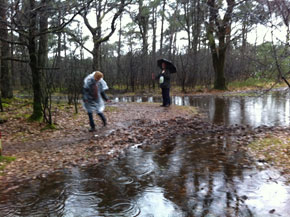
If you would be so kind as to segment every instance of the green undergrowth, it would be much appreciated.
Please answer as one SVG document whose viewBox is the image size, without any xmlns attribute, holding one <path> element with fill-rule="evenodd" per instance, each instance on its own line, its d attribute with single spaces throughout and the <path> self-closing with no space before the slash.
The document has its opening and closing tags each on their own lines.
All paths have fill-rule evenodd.
<svg viewBox="0 0 290 217">
<path fill-rule="evenodd" d="M 249 79 L 247 79 L 243 81 L 234 81 L 229 83 L 228 85 L 228 89 L 237 91 L 238 90 L 246 90 L 261 89 L 265 89 L 270 88 L 274 85 L 274 83 L 276 88 L 285 86 L 285 84 L 282 80 L 281 82 L 276 84 L 275 83 L 275 81 L 267 79 L 247 78 Z"/>
<path fill-rule="evenodd" d="M 0 176 L 3 172 L 3 171 L 8 164 L 17 159 L 14 157 L 4 156 L 0 156 Z"/>
<path fill-rule="evenodd" d="M 185 87 L 185 91 L 182 90 L 182 87 L 172 83 L 170 91 L 170 95 L 198 94 L 205 93 L 213 94 L 218 93 L 226 93 L 230 91 L 237 91 L 254 90 L 258 90 L 272 88 L 274 84 L 274 88 L 283 87 L 286 85 L 282 80 L 280 83 L 275 83 L 275 81 L 264 78 L 259 79 L 257 78 L 249 78 L 242 81 L 232 81 L 227 84 L 227 90 L 225 91 L 214 90 L 212 86 L 197 85 L 193 87 Z M 161 95 L 161 90 L 157 84 L 154 89 L 147 87 L 143 88 L 138 88 L 133 92 L 130 90 L 121 89 L 124 87 L 114 87 L 112 92 L 116 95 L 132 96 L 141 95 Z M 244 93 L 239 93 L 238 96 L 253 96 L 256 94 Z"/>
<path fill-rule="evenodd" d="M 32 111 L 31 107 L 31 103 L 32 103 L 30 100 L 18 98 L 14 97 L 16 98 L 7 99 L 3 98 L 2 101 L 3 108 L 4 112 L 0 112 L 0 120 L 4 122 L 11 118 L 19 119 L 24 117 L 24 118 L 28 119 L 29 117 L 28 113 Z"/>
<path fill-rule="evenodd" d="M 41 131 L 50 130 L 58 130 L 57 126 L 54 124 L 47 124 L 46 126 L 41 129 Z"/>
</svg>

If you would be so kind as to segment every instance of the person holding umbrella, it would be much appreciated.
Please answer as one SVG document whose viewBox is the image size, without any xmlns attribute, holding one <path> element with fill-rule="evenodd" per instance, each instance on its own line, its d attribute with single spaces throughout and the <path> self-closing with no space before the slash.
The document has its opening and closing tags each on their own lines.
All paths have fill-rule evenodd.
<svg viewBox="0 0 290 217">
<path fill-rule="evenodd" d="M 162 91 L 162 96 L 163 102 L 161 106 L 165 107 L 169 107 L 171 103 L 170 96 L 170 74 L 176 72 L 176 69 L 174 65 L 169 61 L 165 59 L 159 59 L 157 62 L 158 67 L 162 70 L 161 71 L 157 76 L 156 79 L 159 80 L 159 85 Z"/>
</svg>

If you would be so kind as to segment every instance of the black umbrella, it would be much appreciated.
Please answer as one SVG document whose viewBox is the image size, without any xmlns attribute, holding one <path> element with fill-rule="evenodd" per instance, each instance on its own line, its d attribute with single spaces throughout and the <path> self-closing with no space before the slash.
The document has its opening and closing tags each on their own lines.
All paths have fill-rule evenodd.
<svg viewBox="0 0 290 217">
<path fill-rule="evenodd" d="M 166 67 L 170 72 L 171 73 L 176 73 L 176 68 L 172 62 L 168 60 L 164 59 L 161 59 L 157 60 L 157 63 L 158 67 L 162 69 L 162 64 L 163 62 L 166 63 Z"/>
</svg>

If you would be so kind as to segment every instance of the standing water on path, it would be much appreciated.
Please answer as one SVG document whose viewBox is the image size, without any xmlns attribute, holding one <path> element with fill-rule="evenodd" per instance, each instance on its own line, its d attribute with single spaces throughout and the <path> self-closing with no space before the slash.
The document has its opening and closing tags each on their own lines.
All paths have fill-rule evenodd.
<svg viewBox="0 0 290 217">
<path fill-rule="evenodd" d="M 220 124 L 223 123 L 227 125 L 232 125 L 236 124 L 249 125 L 253 127 L 257 127 L 261 125 L 274 126 L 290 126 L 290 91 L 286 90 L 287 91 L 274 91 L 268 94 L 256 93 L 256 96 L 250 93 L 249 96 L 233 96 L 229 97 L 223 96 L 206 95 L 192 96 L 183 96 L 185 97 L 175 96 L 171 97 L 172 104 L 183 106 L 193 106 L 197 107 L 206 113 L 209 120 L 212 122 Z M 117 97 L 113 100 L 116 102 L 161 102 L 161 97 L 144 97 L 132 96 L 130 97 Z"/>
<path fill-rule="evenodd" d="M 180 217 L 197 216 L 290 216 L 290 187 L 284 184 L 284 180 L 277 171 L 270 169 L 263 169 L 263 165 L 257 165 L 249 159 L 244 151 L 238 149 L 232 142 L 233 138 L 214 138 L 210 135 L 204 135 L 201 139 L 191 135 L 183 136 L 177 136 L 162 142 L 141 148 L 133 147 L 125 154 L 119 158 L 90 168 L 75 168 L 70 171 L 61 171 L 54 174 L 45 179 L 34 181 L 8 194 L 0 194 L 0 216 L 104 216 Z M 215 123 L 236 124 L 247 124 L 251 126 L 268 125 L 276 125 L 289 126 L 289 95 L 284 95 L 284 99 L 273 95 L 271 100 L 250 97 L 230 98 L 202 98 L 198 106 L 204 109 L 209 106 L 207 113 L 210 120 Z M 266 118 L 265 112 L 273 113 Z"/>
</svg>

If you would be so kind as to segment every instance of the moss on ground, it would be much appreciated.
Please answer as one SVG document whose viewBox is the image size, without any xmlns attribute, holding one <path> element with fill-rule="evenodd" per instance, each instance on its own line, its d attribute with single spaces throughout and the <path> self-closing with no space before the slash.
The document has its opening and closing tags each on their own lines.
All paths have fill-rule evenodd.
<svg viewBox="0 0 290 217">
<path fill-rule="evenodd" d="M 5 167 L 10 163 L 16 159 L 15 157 L 4 156 L 0 156 L 0 175 L 2 175 L 2 173 Z"/>
<path fill-rule="evenodd" d="M 278 135 L 267 135 L 264 137 L 262 137 L 249 144 L 249 147 L 252 153 L 261 160 L 265 161 L 278 167 L 284 172 L 288 174 L 289 174 L 290 170 L 290 135 L 286 133 L 285 134 L 281 133 Z"/>
</svg>

